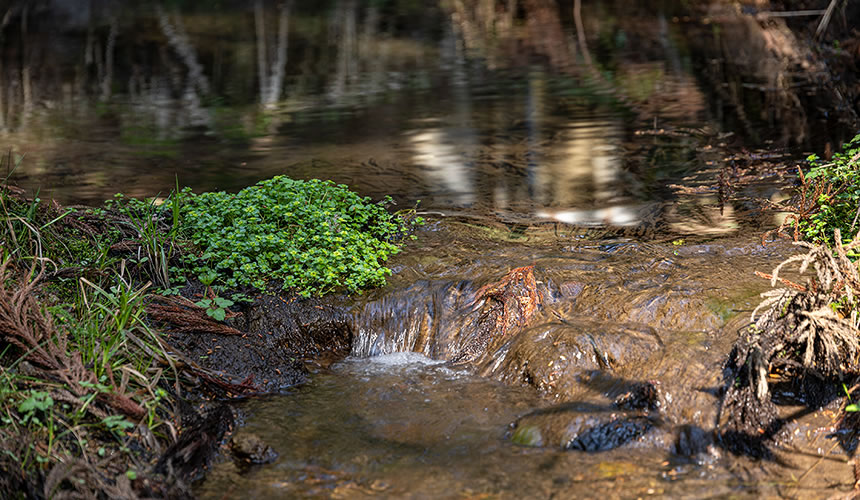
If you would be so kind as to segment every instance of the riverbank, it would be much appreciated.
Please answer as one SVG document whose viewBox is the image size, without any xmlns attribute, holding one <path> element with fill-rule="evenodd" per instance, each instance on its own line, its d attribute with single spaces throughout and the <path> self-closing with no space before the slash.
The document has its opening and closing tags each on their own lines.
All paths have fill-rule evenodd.
<svg viewBox="0 0 860 500">
<path fill-rule="evenodd" d="M 324 7 L 219 6 L 182 13 L 109 5 L 83 28 L 54 29 L 47 11 L 10 10 L 5 47 L 24 67 L 3 66 L 0 126 L 16 154 L 34 153 L 9 175 L 68 199 L 95 203 L 122 187 L 141 197 L 179 189 L 174 178 L 238 192 L 206 195 L 184 205 L 177 196 L 145 201 L 120 200 L 98 210 L 61 206 L 9 188 L 2 192 L 5 314 L 0 434 L 5 438 L 0 493 L 38 498 L 60 491 L 106 496 L 219 497 L 240 483 L 246 491 L 331 493 L 356 477 L 357 493 L 505 494 L 478 461 L 498 450 L 534 475 L 531 492 L 580 491 L 621 496 L 653 491 L 693 495 L 718 483 L 726 494 L 831 493 L 850 490 L 853 413 L 836 426 L 825 412 L 839 412 L 844 388 L 832 378 L 809 400 L 784 369 L 767 375 L 766 392 L 734 394 L 732 404 L 765 394 L 777 408 L 756 406 L 739 425 L 719 429 L 722 397 L 743 374 L 746 357 L 781 360 L 775 345 L 739 344 L 731 365 L 724 364 L 769 280 L 758 277 L 795 252 L 786 242 L 760 245 L 761 233 L 781 225 L 802 157 L 814 151 L 829 159 L 856 130 L 856 45 L 849 27 L 857 7 L 847 3 L 817 40 L 813 18 L 767 13 L 826 7 L 827 1 L 741 6 L 720 1 L 692 9 L 682 2 L 588 2 L 574 20 L 570 3 L 538 0 L 486 9 L 464 2 L 379 9 L 376 3 L 336 2 Z M 461 491 L 420 482 L 423 453 L 457 454 L 424 430 L 448 428 L 436 421 L 387 419 L 385 401 L 402 397 L 420 414 L 423 399 L 453 403 L 447 418 L 477 421 L 484 448 L 459 455 L 481 481 L 471 483 L 452 469 L 439 472 Z M 352 212 L 381 215 L 394 208 L 352 199 L 336 208 L 324 182 L 280 198 L 243 187 L 285 170 L 299 178 L 334 178 L 378 199 L 391 192 L 402 209 L 424 199 L 429 223 L 396 257 L 391 246 L 416 227 L 357 221 Z M 341 361 L 347 356 L 384 356 L 420 351 L 435 368 L 373 380 L 376 361 Z M 281 405 L 328 438 L 355 440 L 344 456 L 284 437 L 307 438 Z M 23 69 L 61 66 L 42 50 L 58 31 L 79 58 L 63 57 L 62 78 Z M 272 210 L 308 216 L 307 231 L 289 232 L 294 223 L 272 224 Z M 831 461 L 818 447 L 835 428 L 844 454 Z M 383 471 L 411 452 L 408 479 Z M 273 30 L 287 57 L 267 61 Z M 332 413 L 347 397 L 354 397 L 362 411 Z M 284 401 L 298 392 L 315 406 L 298 408 Z M 246 50 L 256 42 L 261 68 L 250 67 Z M 353 223 L 377 233 L 373 242 L 352 231 Z M 190 217 L 193 237 L 176 229 L 181 217 Z M 519 472 L 498 464 L 513 489 Z M 296 80 L 263 79 L 266 67 Z M 177 46 L 175 25 L 188 30 L 186 42 Z M 189 486 L 214 467 L 219 471 L 194 489 Z M 276 478 L 286 467 L 292 479 L 285 487 Z M 295 185 L 282 179 L 266 185 L 290 190 Z M 480 406 L 483 388 L 499 396 Z M 240 429 L 251 420 L 264 434 Z M 348 293 L 386 283 L 357 297 Z M 806 472 L 798 479 L 784 462 Z M 216 31 L 225 45 L 208 43 Z M 586 472 L 565 477 L 567 467 Z"/>
<path fill-rule="evenodd" d="M 332 183 L 274 178 L 234 194 L 175 191 L 165 200 L 134 200 L 120 196 L 100 207 L 62 207 L 5 184 L 0 191 L 2 262 L 0 266 L 0 340 L 2 344 L 2 414 L 4 498 L 50 498 L 59 492 L 96 496 L 190 498 L 190 483 L 203 475 L 213 457 L 228 440 L 235 418 L 230 401 L 270 393 L 305 382 L 309 364 L 345 357 L 352 337 L 341 310 L 321 299 L 323 292 L 355 293 L 385 280 L 384 260 L 420 221 L 409 211 L 397 215 Z M 234 443 L 237 455 L 254 453 Z"/>
</svg>

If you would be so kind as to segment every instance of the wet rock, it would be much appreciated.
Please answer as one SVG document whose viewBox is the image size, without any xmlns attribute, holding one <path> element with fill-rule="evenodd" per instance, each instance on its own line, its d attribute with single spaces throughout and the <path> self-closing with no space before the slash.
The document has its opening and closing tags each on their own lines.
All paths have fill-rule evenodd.
<svg viewBox="0 0 860 500">
<path fill-rule="evenodd" d="M 707 431 L 699 427 L 687 425 L 678 427 L 677 436 L 673 452 L 679 456 L 693 459 L 699 462 L 717 458 L 717 453 L 714 447 L 714 435 L 712 431 Z"/>
<path fill-rule="evenodd" d="M 621 323 L 635 323 L 648 326 L 659 330 L 690 331 L 712 330 L 720 327 L 723 323 L 722 317 L 711 309 L 700 287 L 693 284 L 676 283 L 669 281 L 667 276 L 667 283 L 654 283 L 647 280 L 621 288 L 599 286 L 586 288 L 577 299 L 576 314 Z"/>
<path fill-rule="evenodd" d="M 517 444 L 525 446 L 538 447 L 544 446 L 544 439 L 540 428 L 536 425 L 532 423 L 519 423 L 518 421 L 516 429 L 512 434 L 511 441 Z"/>
<path fill-rule="evenodd" d="M 242 462 L 250 464 L 260 464 L 271 463 L 277 458 L 278 454 L 258 436 L 252 433 L 244 432 L 233 436 L 230 445 L 231 452 L 236 459 Z"/>
<path fill-rule="evenodd" d="M 496 351 L 487 354 L 476 363 L 478 374 L 512 384 L 527 384 L 560 401 L 592 401 L 598 404 L 621 410 L 660 411 L 662 419 L 674 425 L 712 426 L 717 414 L 718 393 L 722 384 L 720 350 L 711 348 L 723 340 L 705 332 L 687 335 L 682 332 L 660 332 L 642 325 L 606 323 L 579 318 L 573 318 L 547 323 L 545 311 L 531 327 L 520 332 Z M 672 340 L 664 344 L 664 335 Z"/>
<path fill-rule="evenodd" d="M 486 285 L 477 291 L 472 302 L 476 307 L 480 304 L 480 310 L 472 332 L 462 342 L 459 351 L 451 361 L 458 362 L 471 361 L 483 355 L 491 344 L 497 342 L 516 329 L 525 326 L 542 304 L 543 298 L 538 289 L 534 273 L 534 265 L 513 269 L 499 281 Z"/>
<path fill-rule="evenodd" d="M 158 473 L 174 472 L 182 479 L 193 480 L 201 476 L 208 467 L 226 432 L 234 426 L 234 418 L 231 409 L 226 405 L 221 405 L 210 410 L 204 415 L 187 415 L 183 422 L 184 429 L 175 443 L 169 447 L 159 459 L 154 469 Z"/>
<path fill-rule="evenodd" d="M 606 451 L 620 447 L 640 439 L 659 423 L 658 420 L 640 412 L 613 411 L 586 403 L 570 403 L 537 410 L 516 420 L 511 438 L 514 443 L 530 446 L 542 446 L 590 452 Z"/>
<path fill-rule="evenodd" d="M 591 392 L 589 372 L 602 371 L 621 374 L 646 362 L 662 350 L 662 342 L 657 334 L 650 328 L 600 323 L 586 320 L 571 320 L 564 323 L 556 322 L 549 324 L 540 322 L 538 326 L 523 330 L 495 352 L 489 353 L 478 362 L 478 373 L 510 383 L 526 383 L 564 400 L 576 399 L 585 392 Z"/>
<path fill-rule="evenodd" d="M 590 452 L 607 451 L 621 446 L 642 436 L 653 427 L 654 423 L 649 417 L 640 416 L 617 418 L 596 427 L 593 427 L 578 435 L 567 444 L 566 449 Z"/>
<path fill-rule="evenodd" d="M 399 352 L 417 352 L 436 359 L 449 359 L 455 355 L 456 349 L 455 343 L 456 333 L 465 325 L 470 312 L 468 305 L 474 293 L 474 286 L 469 282 L 431 281 L 419 280 L 402 289 L 372 292 L 363 297 L 364 302 L 357 307 L 353 325 L 355 335 L 351 352 L 355 356 L 374 356 Z"/>
<path fill-rule="evenodd" d="M 617 397 L 614 404 L 618 409 L 635 410 L 657 410 L 659 403 L 659 397 L 657 388 L 653 382 L 643 382 L 635 384 L 633 388 Z"/>
<path fill-rule="evenodd" d="M 416 281 L 405 289 L 380 291 L 359 300 L 352 328 L 356 333 L 351 353 L 358 356 L 371 356 L 406 351 L 419 352 L 429 357 L 461 363 L 470 362 L 497 348 L 530 323 L 536 317 L 545 300 L 559 294 L 544 283 L 536 281 L 533 265 L 512 269 L 502 279 L 480 287 L 470 281 Z"/>
</svg>

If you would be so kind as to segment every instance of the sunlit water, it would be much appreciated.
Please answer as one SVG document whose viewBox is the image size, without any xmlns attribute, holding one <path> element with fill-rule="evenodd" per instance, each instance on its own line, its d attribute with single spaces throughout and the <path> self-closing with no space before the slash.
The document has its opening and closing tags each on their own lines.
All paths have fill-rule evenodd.
<svg viewBox="0 0 860 500">
<path fill-rule="evenodd" d="M 214 467 L 209 480 L 197 491 L 205 498 L 294 498 L 298 497 L 339 498 L 526 498 L 620 496 L 681 493 L 698 496 L 742 491 L 730 475 L 713 467 L 663 462 L 669 457 L 633 450 L 608 453 L 599 457 L 555 450 L 528 448 L 512 444 L 507 437 L 511 421 L 541 402 L 533 392 L 480 378 L 417 355 L 401 353 L 366 359 L 350 359 L 334 367 L 331 373 L 315 375 L 311 383 L 275 400 L 251 402 L 242 408 L 247 412 L 246 425 L 239 432 L 251 432 L 273 445 L 280 455 L 273 465 L 246 469 L 229 461 Z M 674 467 L 690 478 L 689 484 L 676 485 Z"/>
<path fill-rule="evenodd" d="M 272 464 L 250 465 L 226 453 L 196 490 L 203 498 L 599 498 L 667 497 L 672 498 L 791 496 L 825 498 L 851 487 L 851 473 L 844 452 L 834 446 L 832 414 L 793 415 L 786 424 L 791 438 L 773 446 L 776 460 L 755 461 L 731 454 L 712 438 L 722 380 L 721 366 L 743 320 L 768 284 L 752 278 L 754 270 L 771 268 L 790 252 L 790 244 L 761 245 L 756 239 L 725 239 L 715 243 L 672 245 L 619 240 L 597 243 L 577 238 L 566 242 L 529 232 L 528 242 L 488 233 L 485 228 L 455 223 L 422 232 L 422 242 L 394 260 L 398 273 L 389 287 L 356 299 L 353 350 L 357 356 L 311 374 L 307 384 L 278 395 L 241 404 L 243 424 L 235 433 L 256 435 L 280 455 Z M 507 338 L 477 363 L 458 366 L 445 362 L 480 317 L 469 303 L 480 286 L 524 262 L 534 264 L 545 302 L 526 328 Z M 625 414 L 612 401 L 643 380 L 658 384 L 662 407 L 650 413 L 654 428 L 610 451 L 588 452 L 561 449 L 576 432 Z M 521 446 L 513 436 L 516 424 L 541 435 L 542 447 Z M 612 358 L 609 371 L 595 357 L 595 348 Z M 782 414 L 789 415 L 798 410 L 790 400 L 779 403 Z M 478 257 L 468 250 L 481 247 Z"/>
<path fill-rule="evenodd" d="M 672 197 L 668 184 L 689 180 L 726 164 L 722 144 L 746 140 L 752 149 L 773 138 L 772 146 L 815 145 L 813 132 L 835 135 L 813 107 L 805 114 L 778 105 L 793 100 L 769 89 L 771 73 L 760 74 L 755 61 L 729 62 L 715 73 L 710 68 L 722 55 L 723 40 L 708 25 L 689 20 L 681 3 L 631 4 L 625 2 L 587 3 L 583 9 L 587 44 L 580 48 L 569 4 L 540 0 L 488 9 L 486 2 L 290 2 L 226 2 L 190 8 L 143 3 L 54 0 L 34 6 L 15 1 L 1 39 L 4 56 L 0 71 L 0 140 L 22 161 L 10 178 L 65 202 L 97 203 L 120 191 L 136 196 L 166 195 L 178 183 L 196 188 L 236 190 L 275 174 L 333 179 L 377 200 L 390 194 L 405 208 L 421 199 L 421 208 L 449 213 L 512 213 L 582 225 L 635 226 L 654 214 L 654 204 Z M 805 87 L 797 101 L 814 91 Z M 737 79 L 730 71 L 749 71 Z M 757 112 L 767 103 L 770 115 Z M 755 45 L 732 37 L 732 43 Z"/>
</svg>

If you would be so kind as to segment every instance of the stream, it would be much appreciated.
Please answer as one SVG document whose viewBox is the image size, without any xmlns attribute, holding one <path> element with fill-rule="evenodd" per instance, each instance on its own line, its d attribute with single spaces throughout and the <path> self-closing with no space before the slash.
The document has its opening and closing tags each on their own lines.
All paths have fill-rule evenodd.
<svg viewBox="0 0 860 500">
<path fill-rule="evenodd" d="M 249 418 L 242 432 L 252 432 L 272 443 L 288 443 L 275 463 L 264 468 L 245 470 L 232 464 L 216 468 L 212 477 L 198 490 L 203 497 L 237 496 L 238 492 L 251 498 L 333 497 L 338 498 L 385 497 L 410 498 L 547 498 L 555 495 L 585 497 L 659 494 L 700 497 L 736 492 L 739 481 L 726 471 L 709 464 L 692 466 L 687 463 L 663 464 L 670 457 L 636 448 L 596 455 L 518 446 L 507 440 L 510 421 L 540 403 L 532 391 L 504 385 L 440 364 L 420 355 L 401 353 L 362 359 L 350 359 L 334 367 L 331 373 L 317 375 L 312 383 L 274 401 L 259 401 L 248 405 Z"/>
<path fill-rule="evenodd" d="M 837 109 L 830 112 L 804 49 L 779 20 L 763 24 L 721 2 L 704 2 L 693 10 L 683 1 L 584 1 L 579 19 L 569 1 L 541 0 L 412 2 L 343 0 L 322 2 L 229 1 L 195 6 L 179 3 L 53 0 L 39 3 L 11 2 L 15 13 L 0 39 L 0 137 L 18 166 L 7 173 L 13 182 L 67 204 L 98 203 L 120 191 L 131 196 L 165 195 L 177 185 L 234 191 L 274 175 L 334 180 L 378 201 L 390 195 L 394 210 L 416 208 L 427 222 L 390 264 L 389 286 L 349 299 L 352 355 L 329 366 L 314 365 L 308 383 L 241 403 L 237 437 L 252 436 L 271 448 L 266 464 L 248 464 L 225 455 L 194 490 L 202 498 L 452 498 L 827 497 L 852 487 L 852 466 L 832 438 L 836 407 L 805 413 L 788 389 L 779 396 L 788 423 L 771 460 L 755 460 L 730 453 L 714 436 L 725 357 L 769 283 L 754 272 L 768 273 L 797 249 L 782 241 L 762 245 L 761 234 L 778 226 L 786 215 L 763 210 L 761 200 L 783 201 L 794 181 L 793 161 L 854 135 Z M 533 275 L 537 289 L 528 317 L 497 338 L 482 338 L 488 319 L 479 297 L 516 268 Z"/>
<path fill-rule="evenodd" d="M 486 229 L 470 224 L 441 222 L 423 232 L 420 244 L 394 259 L 398 270 L 391 286 L 355 299 L 353 356 L 328 368 L 318 368 L 308 384 L 262 400 L 252 400 L 241 406 L 245 422 L 236 435 L 254 435 L 279 454 L 271 465 L 250 465 L 235 459 L 216 464 L 198 490 L 203 498 L 219 498 L 228 491 L 264 498 L 358 498 L 372 496 L 406 498 L 633 498 L 655 495 L 674 498 L 790 496 L 829 497 L 836 487 L 850 487 L 851 470 L 842 452 L 832 450 L 835 409 L 804 415 L 800 403 L 783 393 L 780 409 L 789 422 L 772 460 L 754 461 L 725 450 L 711 433 L 716 421 L 724 358 L 768 282 L 743 278 L 758 269 L 770 269 L 792 251 L 790 245 L 729 237 L 701 244 L 644 244 L 629 240 L 594 242 L 577 238 L 562 242 L 550 231 L 522 236 L 487 235 Z M 470 301 L 488 276 L 504 274 L 513 263 L 533 263 L 544 303 L 525 328 L 494 344 L 484 355 L 467 363 L 453 363 L 459 345 L 468 344 L 481 318 Z M 635 407 L 636 393 L 653 384 L 658 394 L 652 408 Z M 797 478 L 815 464 L 815 473 L 798 482 Z M 462 249 L 481 245 L 480 257 Z M 456 279 L 455 271 L 478 279 Z M 832 458 L 816 465 L 819 455 Z"/>
</svg>

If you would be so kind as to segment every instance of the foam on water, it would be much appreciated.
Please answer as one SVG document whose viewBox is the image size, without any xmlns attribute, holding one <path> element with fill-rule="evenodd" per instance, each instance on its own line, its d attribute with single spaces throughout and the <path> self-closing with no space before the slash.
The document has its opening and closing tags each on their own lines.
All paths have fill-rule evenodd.
<svg viewBox="0 0 860 500">
<path fill-rule="evenodd" d="M 399 352 L 397 353 L 386 354 L 363 359 L 365 361 L 376 365 L 391 366 L 407 366 L 414 365 L 431 366 L 446 363 L 442 360 L 435 360 L 427 357 L 419 353 L 411 352 Z"/>
</svg>

